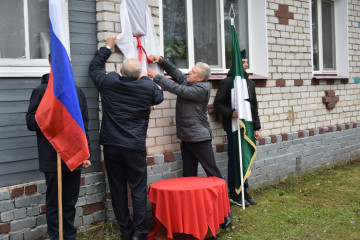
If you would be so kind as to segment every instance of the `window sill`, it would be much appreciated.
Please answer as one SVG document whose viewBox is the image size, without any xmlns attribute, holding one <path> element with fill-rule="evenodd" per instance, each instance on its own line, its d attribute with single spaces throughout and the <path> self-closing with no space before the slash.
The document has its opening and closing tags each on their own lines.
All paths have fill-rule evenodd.
<svg viewBox="0 0 360 240">
<path fill-rule="evenodd" d="M 268 78 L 268 77 L 263 76 L 250 73 L 249 75 L 249 79 L 253 80 L 255 82 L 255 86 L 258 87 L 266 87 L 266 82 Z M 210 75 L 209 81 L 218 81 L 223 79 L 227 77 L 227 73 L 214 73 Z M 170 78 L 172 78 L 166 73 L 165 72 L 164 76 Z"/>
<path fill-rule="evenodd" d="M 266 87 L 266 82 L 268 78 L 268 77 L 263 76 L 254 74 L 249 74 L 249 79 L 253 80 L 255 83 L 255 87 Z"/>
<path fill-rule="evenodd" d="M 255 86 L 258 87 L 266 87 L 266 82 L 268 78 L 268 77 L 263 76 L 250 73 L 249 75 L 249 79 L 253 80 L 255 82 Z M 213 73 L 209 79 L 210 81 L 215 80 L 221 80 L 227 77 L 227 73 Z"/>
<path fill-rule="evenodd" d="M 209 79 L 210 80 L 221 80 L 227 77 L 227 73 L 212 73 Z"/>
<path fill-rule="evenodd" d="M 40 77 L 45 74 L 50 72 L 50 68 L 49 66 L 45 67 L 28 67 L 21 66 L 17 67 L 0 67 L 0 77 Z"/>
<path fill-rule="evenodd" d="M 335 83 L 335 80 L 340 80 L 341 82 L 341 84 L 347 84 L 349 81 L 349 77 L 342 76 L 335 74 L 314 74 L 311 84 L 314 85 L 319 85 L 321 80 L 321 82 L 327 81 L 326 82 L 327 85 L 331 85 Z"/>
</svg>

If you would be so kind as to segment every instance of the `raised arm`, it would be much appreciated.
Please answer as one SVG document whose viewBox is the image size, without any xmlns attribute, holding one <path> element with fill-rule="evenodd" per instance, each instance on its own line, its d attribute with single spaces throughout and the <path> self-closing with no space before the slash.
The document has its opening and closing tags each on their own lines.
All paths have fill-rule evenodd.
<svg viewBox="0 0 360 240">
<path fill-rule="evenodd" d="M 156 75 L 153 79 L 155 83 L 156 83 L 163 88 L 168 91 L 184 99 L 185 99 L 197 102 L 203 102 L 208 100 L 209 96 L 210 87 L 209 83 L 205 82 L 201 82 L 193 85 L 181 84 L 175 82 L 168 78 L 161 75 Z"/>
<path fill-rule="evenodd" d="M 111 48 L 115 45 L 116 41 L 116 35 L 115 35 L 108 37 L 106 41 L 106 47 L 103 47 L 99 49 L 99 50 L 95 52 L 95 55 L 90 64 L 89 69 L 89 75 L 92 80 L 97 88 L 101 90 L 102 83 L 106 77 L 106 73 L 103 69 L 106 61 L 110 56 L 112 52 L 111 52 L 110 48 Z"/>
<path fill-rule="evenodd" d="M 157 55 L 150 55 L 149 58 L 152 62 L 153 63 L 157 63 L 165 70 L 167 74 L 171 76 L 173 80 L 180 84 L 187 79 L 187 76 L 183 74 L 180 70 L 167 59 Z"/>
<path fill-rule="evenodd" d="M 166 74 L 170 75 L 173 80 L 180 84 L 185 81 L 186 81 L 187 77 L 186 75 L 181 72 L 178 68 L 167 59 L 166 58 L 162 58 L 164 59 L 158 64 L 168 73 Z"/>
</svg>

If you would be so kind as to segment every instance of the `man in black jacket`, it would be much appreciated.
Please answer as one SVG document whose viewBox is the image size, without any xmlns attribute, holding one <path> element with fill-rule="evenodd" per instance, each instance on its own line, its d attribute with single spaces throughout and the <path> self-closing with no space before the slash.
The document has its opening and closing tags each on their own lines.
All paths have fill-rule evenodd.
<svg viewBox="0 0 360 240">
<path fill-rule="evenodd" d="M 228 147 L 228 186 L 230 193 L 230 202 L 240 206 L 242 206 L 242 200 L 241 195 L 236 194 L 235 190 L 234 181 L 234 162 L 233 149 L 232 122 L 232 118 L 237 118 L 237 109 L 232 109 L 231 104 L 231 96 L 232 74 L 232 69 L 230 69 L 228 73 L 227 77 L 220 82 L 216 96 L 213 105 L 216 112 L 222 115 L 223 119 L 222 121 L 224 129 L 227 133 Z M 246 72 L 248 65 L 248 61 L 246 55 L 246 51 L 244 50 L 241 52 L 243 65 L 245 73 L 248 89 L 252 115 L 255 139 L 260 139 L 261 137 L 260 131 L 261 127 L 260 119 L 258 113 L 258 108 L 254 82 L 248 79 L 248 75 Z M 254 205 L 258 203 L 246 192 L 249 186 L 247 179 L 244 184 L 245 206 Z"/>
<path fill-rule="evenodd" d="M 116 36 L 111 36 L 106 39 L 106 46 L 97 50 L 89 68 L 89 74 L 96 87 L 100 91 L 103 115 L 100 136 L 100 142 L 104 147 L 103 151 L 107 172 L 112 200 L 112 204 L 117 221 L 121 228 L 122 239 L 145 239 L 149 231 L 146 225 L 147 184 L 146 139 L 146 134 L 148 125 L 151 106 L 159 104 L 163 101 L 163 94 L 161 90 L 145 73 L 141 68 L 140 62 L 136 59 L 129 59 L 124 62 L 121 69 L 122 76 L 115 72 L 106 73 L 103 69 L 106 61 L 112 53 L 110 49 L 115 45 L 116 40 Z M 128 207 L 127 186 L 127 182 L 130 186 L 133 206 L 133 221 L 131 221 Z"/>
<path fill-rule="evenodd" d="M 40 171 L 44 172 L 47 187 L 46 194 L 46 216 L 48 228 L 48 233 L 51 240 L 59 239 L 58 208 L 58 195 L 57 172 L 57 153 L 51 144 L 43 134 L 38 125 L 35 119 L 35 114 L 47 88 L 49 78 L 49 74 L 42 75 L 41 85 L 35 88 L 31 95 L 29 107 L 26 116 L 28 130 L 32 131 L 36 131 L 38 149 L 39 165 Z M 63 218 L 63 233 L 64 239 L 71 240 L 75 239 L 76 233 L 76 228 L 74 224 L 76 210 L 75 205 L 78 199 L 80 186 L 81 171 L 81 167 L 87 168 L 87 167 L 91 166 L 91 162 L 87 160 L 74 171 L 71 172 L 65 163 L 62 160 L 62 186 L 63 190 L 62 194 Z M 77 95 L 84 123 L 84 126 L 88 142 L 90 148 L 88 133 L 88 109 L 85 95 L 81 89 L 76 86 Z M 51 59 L 49 54 L 49 61 L 51 65 Z"/>
</svg>

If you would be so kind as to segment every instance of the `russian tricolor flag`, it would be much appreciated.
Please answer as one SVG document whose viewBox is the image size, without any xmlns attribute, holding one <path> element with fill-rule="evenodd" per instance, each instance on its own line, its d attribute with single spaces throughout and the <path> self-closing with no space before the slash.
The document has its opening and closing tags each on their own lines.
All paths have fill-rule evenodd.
<svg viewBox="0 0 360 240">
<path fill-rule="evenodd" d="M 62 1 L 56 0 L 49 0 L 50 31 L 51 65 L 51 70 L 47 88 L 43 98 L 37 110 L 35 117 L 38 124 L 43 133 L 69 168 L 72 171 L 90 157 L 89 150 L 81 112 L 79 104 L 69 56 L 69 46 L 66 40 L 63 19 L 63 10 Z"/>
</svg>

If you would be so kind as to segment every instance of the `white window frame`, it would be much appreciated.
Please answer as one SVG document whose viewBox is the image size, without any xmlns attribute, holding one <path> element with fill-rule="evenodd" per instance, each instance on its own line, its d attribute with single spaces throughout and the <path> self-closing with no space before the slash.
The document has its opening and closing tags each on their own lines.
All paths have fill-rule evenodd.
<svg viewBox="0 0 360 240">
<path fill-rule="evenodd" d="M 31 0 L 23 0 L 24 6 L 24 20 L 25 42 L 25 53 L 26 59 L 14 58 L 0 58 L 0 78 L 3 77 L 40 77 L 44 74 L 50 72 L 50 69 L 48 59 L 30 59 L 29 36 L 29 32 L 28 23 L 29 25 L 28 16 L 28 5 Z M 66 1 L 62 1 L 63 8 L 64 10 L 63 15 L 64 23 L 67 23 L 65 27 L 67 41 L 69 44 L 69 31 L 68 4 L 68 0 L 64 0 Z"/>
<path fill-rule="evenodd" d="M 268 68 L 268 49 L 267 26 L 267 19 L 266 0 L 248 0 L 248 5 L 249 39 L 249 55 L 251 63 L 251 68 L 247 72 L 251 73 L 267 78 L 269 73 Z"/>
<path fill-rule="evenodd" d="M 248 8 L 249 50 L 249 56 L 251 60 L 251 69 L 246 70 L 248 73 L 252 73 L 266 77 L 268 76 L 268 60 L 267 28 L 266 5 L 266 0 L 248 0 Z M 219 5 L 220 23 L 220 39 L 221 48 L 220 46 L 221 53 L 220 55 L 222 68 L 212 68 L 212 73 L 227 73 L 229 69 L 225 69 L 225 35 L 224 28 L 225 30 L 224 21 L 224 3 L 222 0 L 218 0 Z M 188 24 L 187 27 L 189 56 L 189 66 L 191 67 L 195 65 L 194 52 L 193 24 Z M 164 54 L 163 14 L 162 0 L 159 0 L 159 16 L 160 24 L 159 22 L 160 34 L 160 42 L 162 54 Z M 187 0 L 187 12 L 192 12 L 192 0 Z M 187 14 L 187 23 L 193 23 L 192 14 Z M 188 72 L 190 69 L 179 69 L 184 72 Z"/>
<path fill-rule="evenodd" d="M 323 69 L 323 54 L 322 40 L 321 11 L 319 11 L 319 5 L 321 9 L 321 0 L 318 0 L 318 23 L 319 57 L 319 70 L 314 70 L 314 65 L 313 68 L 313 76 L 318 75 L 333 75 L 335 74 L 342 77 L 349 77 L 349 63 L 348 40 L 348 0 L 331 0 L 334 5 L 334 24 L 335 58 L 335 70 L 327 70 Z M 311 5 L 313 0 L 309 0 L 309 7 L 311 14 L 310 21 L 312 21 L 312 9 Z M 311 45 L 312 61 L 312 66 L 313 64 L 313 44 Z M 312 31 L 311 29 L 311 39 L 313 39 Z M 311 22 L 310 26 L 312 26 L 312 22 Z"/>
</svg>

